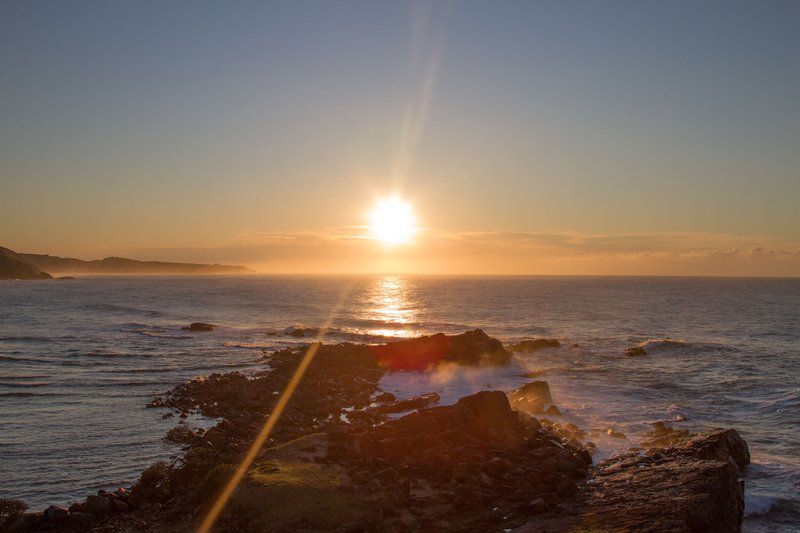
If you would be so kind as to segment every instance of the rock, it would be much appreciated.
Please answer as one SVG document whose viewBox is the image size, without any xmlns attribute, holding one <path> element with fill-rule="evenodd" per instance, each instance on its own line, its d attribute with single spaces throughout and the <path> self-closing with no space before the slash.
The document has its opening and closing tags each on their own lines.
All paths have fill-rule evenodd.
<svg viewBox="0 0 800 533">
<path fill-rule="evenodd" d="M 290 336 L 298 338 L 311 337 L 318 335 L 320 330 L 317 328 L 304 328 L 293 326 L 285 328 L 284 333 Z"/>
<path fill-rule="evenodd" d="M 193 441 L 197 436 L 194 431 L 185 425 L 178 425 L 167 432 L 165 439 L 180 444 L 187 444 Z"/>
<path fill-rule="evenodd" d="M 652 430 L 646 433 L 642 442 L 642 446 L 646 448 L 664 447 L 677 445 L 690 439 L 692 434 L 687 430 L 677 430 L 670 427 L 663 422 L 654 422 Z"/>
<path fill-rule="evenodd" d="M 536 413 L 542 413 L 545 405 L 553 402 L 550 390 L 549 385 L 546 381 L 532 381 L 514 390 L 510 394 L 511 405 L 516 409 L 527 412 Z"/>
<path fill-rule="evenodd" d="M 70 524 L 77 526 L 85 526 L 91 522 L 96 518 L 93 514 L 85 512 L 71 512 L 69 516 L 69 520 Z"/>
<path fill-rule="evenodd" d="M 472 395 L 462 398 L 455 404 L 455 408 L 460 410 L 462 418 L 466 421 L 467 431 L 474 435 L 482 435 L 484 430 L 488 432 L 496 431 L 502 433 L 506 431 L 517 432 L 521 430 L 522 426 L 517 415 L 511 409 L 507 396 L 500 391 L 482 391 Z"/>
<path fill-rule="evenodd" d="M 57 522 L 62 522 L 66 520 L 69 515 L 70 511 L 68 509 L 58 506 L 54 505 L 50 505 L 44 512 L 43 516 L 45 520 Z"/>
<path fill-rule="evenodd" d="M 70 505 L 68 509 L 69 513 L 83 512 L 84 510 L 84 506 L 83 504 L 79 502 L 75 502 Z"/>
<path fill-rule="evenodd" d="M 428 393 L 410 399 L 402 400 L 384 404 L 376 407 L 375 410 L 377 413 L 386 414 L 397 413 L 424 408 L 439 402 L 440 398 L 437 393 Z"/>
<path fill-rule="evenodd" d="M 187 330 L 197 332 L 203 332 L 212 331 L 215 326 L 211 324 L 199 322 L 196 322 L 182 328 L 183 330 Z"/>
<path fill-rule="evenodd" d="M 625 350 L 625 354 L 629 356 L 643 356 L 647 355 L 647 353 L 644 347 L 640 346 L 636 346 L 634 347 L 630 347 Z"/>
<path fill-rule="evenodd" d="M 537 338 L 537 339 L 524 340 L 520 342 L 510 345 L 509 349 L 514 352 L 531 352 L 548 348 L 557 348 L 561 346 L 560 340 L 556 339 Z"/>
<path fill-rule="evenodd" d="M 675 453 L 693 456 L 704 459 L 722 461 L 732 461 L 741 472 L 750 462 L 750 455 L 748 446 L 735 429 L 724 430 L 720 429 L 712 432 L 694 437 L 682 449 L 674 450 L 668 450 L 667 453 Z"/>
<path fill-rule="evenodd" d="M 114 512 L 119 513 L 123 513 L 128 512 L 129 508 L 128 504 L 120 499 L 111 499 L 111 507 Z"/>
<path fill-rule="evenodd" d="M 395 395 L 389 392 L 383 392 L 375 397 L 375 402 L 381 403 L 394 402 L 396 399 Z"/>
<path fill-rule="evenodd" d="M 479 328 L 462 334 L 449 337 L 450 343 L 448 360 L 464 365 L 475 366 L 497 366 L 510 364 L 512 354 L 506 350 L 500 341 L 489 336 Z"/>
<path fill-rule="evenodd" d="M 43 512 L 32 512 L 30 513 L 24 513 L 23 518 L 24 523 L 23 526 L 23 530 L 26 528 L 34 528 L 42 523 L 43 519 Z"/>
<path fill-rule="evenodd" d="M 547 407 L 544 411 L 545 416 L 546 415 L 555 416 L 560 416 L 561 414 L 560 410 L 556 406 L 551 404 L 551 405 Z"/>
<path fill-rule="evenodd" d="M 739 478 L 742 466 L 749 460 L 749 452 L 746 444 L 735 430 L 720 430 L 695 437 L 689 442 L 668 450 L 659 458 L 627 454 L 615 457 L 598 465 L 594 471 L 592 482 L 585 484 L 579 497 L 580 505 L 566 513 L 543 522 L 537 520 L 523 527 L 519 531 L 568 531 L 581 530 L 579 524 L 592 524 L 592 530 L 602 531 L 685 532 L 736 532 L 740 530 L 744 507 L 744 484 Z M 562 491 L 567 489 L 566 481 L 560 480 L 559 487 Z"/>
<path fill-rule="evenodd" d="M 99 495 L 91 495 L 87 497 L 84 507 L 85 511 L 96 516 L 101 516 L 111 511 L 111 503 L 109 499 Z"/>
<path fill-rule="evenodd" d="M 459 335 L 449 336 L 442 333 L 394 342 L 372 347 L 371 351 L 382 367 L 391 370 L 426 370 L 448 362 L 468 366 L 492 366 L 507 365 L 511 360 L 512 354 L 503 347 L 500 341 L 489 336 L 479 328 Z"/>
<path fill-rule="evenodd" d="M 627 437 L 622 433 L 612 429 L 608 429 L 606 433 L 610 437 L 617 439 L 627 439 Z"/>
</svg>

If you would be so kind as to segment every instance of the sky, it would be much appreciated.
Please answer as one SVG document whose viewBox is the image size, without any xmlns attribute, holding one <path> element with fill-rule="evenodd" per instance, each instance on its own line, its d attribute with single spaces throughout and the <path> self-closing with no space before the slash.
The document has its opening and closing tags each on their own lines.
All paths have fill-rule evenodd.
<svg viewBox="0 0 800 533">
<path fill-rule="evenodd" d="M 0 245 L 20 251 L 93 259 L 113 255 L 145 259 L 243 264 L 268 273 L 589 274 L 800 276 L 800 2 L 501 1 L 379 2 L 360 1 L 214 2 L 20 1 L 6 0 L 0 7 Z M 391 246 L 366 238 L 367 213 L 377 198 L 396 193 L 412 203 L 419 228 L 413 243 Z"/>
</svg>

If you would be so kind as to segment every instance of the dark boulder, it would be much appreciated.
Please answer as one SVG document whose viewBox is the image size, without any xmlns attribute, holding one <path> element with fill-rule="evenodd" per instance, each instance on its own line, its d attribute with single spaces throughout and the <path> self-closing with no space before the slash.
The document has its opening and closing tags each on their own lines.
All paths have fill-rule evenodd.
<svg viewBox="0 0 800 533">
<path fill-rule="evenodd" d="M 44 512 L 44 519 L 49 521 L 58 522 L 64 522 L 68 517 L 70 513 L 68 509 L 58 506 L 54 505 L 50 505 Z"/>
<path fill-rule="evenodd" d="M 454 442 L 468 440 L 474 438 L 499 442 L 521 443 L 521 434 L 523 426 L 516 412 L 512 411 L 506 396 L 502 391 L 483 391 L 463 398 L 453 405 L 423 409 L 400 418 L 386 422 L 384 431 L 390 434 L 403 435 L 413 438 L 422 435 L 437 435 L 443 442 L 449 440 Z"/>
<path fill-rule="evenodd" d="M 178 444 L 187 444 L 192 442 L 197 436 L 194 431 L 185 425 L 178 425 L 167 432 L 165 439 Z"/>
<path fill-rule="evenodd" d="M 372 347 L 372 352 L 381 366 L 390 370 L 426 370 L 446 362 L 469 366 L 498 366 L 510 363 L 512 354 L 503 347 L 500 341 L 489 336 L 479 328 L 459 335 L 448 336 L 442 333 L 394 342 Z"/>
<path fill-rule="evenodd" d="M 746 444 L 735 430 L 719 430 L 698 436 L 685 444 L 668 450 L 656 457 L 626 454 L 609 459 L 594 468 L 592 483 L 583 484 L 579 507 L 545 522 L 531 522 L 519 531 L 567 531 L 584 530 L 580 525 L 591 525 L 592 531 L 693 532 L 739 532 L 742 520 L 744 507 L 744 482 L 740 480 L 741 469 L 749 460 L 749 452 Z"/>
<path fill-rule="evenodd" d="M 439 402 L 440 398 L 437 393 L 428 393 L 413 398 L 391 402 L 380 405 L 375 408 L 376 412 L 383 414 L 399 413 L 413 410 L 422 409 Z"/>
<path fill-rule="evenodd" d="M 544 412 L 545 405 L 553 402 L 550 390 L 549 385 L 546 381 L 532 381 L 514 390 L 510 394 L 511 405 L 516 409 L 527 412 L 538 413 Z"/>
<path fill-rule="evenodd" d="M 750 455 L 748 446 L 735 429 L 724 430 L 720 429 L 710 433 L 697 436 L 688 441 L 684 446 L 675 450 L 670 450 L 671 453 L 687 455 L 698 458 L 719 461 L 732 461 L 741 472 L 750 462 Z"/>
<path fill-rule="evenodd" d="M 558 407 L 554 405 L 550 405 L 545 409 L 543 414 L 550 416 L 561 416 L 561 412 L 558 408 Z"/>
<path fill-rule="evenodd" d="M 187 330 L 197 332 L 203 332 L 212 331 L 216 327 L 212 324 L 196 322 L 182 328 L 183 330 Z"/>
<path fill-rule="evenodd" d="M 109 499 L 104 497 L 101 495 L 91 495 L 87 497 L 84 507 L 85 511 L 96 516 L 101 516 L 110 512 L 112 505 Z"/>
<path fill-rule="evenodd" d="M 394 402 L 396 399 L 395 395 L 389 392 L 383 392 L 381 393 L 375 397 L 374 401 L 377 402 L 381 403 Z"/>
</svg>

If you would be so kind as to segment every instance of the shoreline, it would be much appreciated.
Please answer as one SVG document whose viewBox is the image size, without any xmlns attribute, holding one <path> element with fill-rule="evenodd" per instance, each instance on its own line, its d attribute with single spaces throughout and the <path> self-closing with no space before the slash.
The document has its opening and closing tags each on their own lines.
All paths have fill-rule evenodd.
<svg viewBox="0 0 800 533">
<path fill-rule="evenodd" d="M 706 487 L 729 488 L 725 498 L 714 499 L 719 509 L 713 520 L 724 519 L 732 532 L 741 524 L 744 495 L 738 480 L 745 463 L 746 445 L 735 432 L 716 432 L 696 442 L 684 433 L 662 427 L 661 444 L 645 455 L 611 460 L 591 466 L 590 448 L 580 428 L 551 423 L 541 412 L 555 406 L 544 381 L 534 381 L 507 397 L 503 392 L 486 391 L 463 398 L 454 405 L 438 407 L 436 397 L 418 397 L 404 404 L 379 392 L 379 379 L 388 372 L 416 370 L 445 363 L 463 365 L 508 364 L 511 354 L 498 342 L 478 330 L 455 336 L 433 336 L 375 346 L 349 343 L 323 346 L 230 506 L 243 505 L 246 512 L 258 507 L 247 499 L 279 499 L 289 494 L 326 496 L 352 511 L 335 523 L 292 523 L 315 508 L 311 502 L 284 517 L 276 510 L 259 512 L 251 521 L 265 520 L 275 527 L 304 527 L 313 529 L 368 528 L 387 523 L 399 529 L 482 527 L 500 529 L 524 526 L 530 532 L 540 525 L 578 516 L 599 520 L 592 512 L 599 480 L 623 471 L 664 470 L 649 481 L 651 489 L 677 472 Z M 297 364 L 303 350 L 282 349 L 264 358 L 272 368 L 249 377 L 236 372 L 194 379 L 177 387 L 149 406 L 168 407 L 182 416 L 191 412 L 222 419 L 209 431 L 194 431 L 179 423 L 169 437 L 186 445 L 180 462 L 148 468 L 132 489 L 100 494 L 66 510 L 52 506 L 42 513 L 27 513 L 12 531 L 95 527 L 97 531 L 155 530 L 167 531 L 191 528 L 248 447 Z M 646 520 L 668 519 L 669 507 L 648 510 Z M 224 514 L 217 525 L 220 531 L 242 527 Z M 432 432 L 467 417 L 477 424 L 455 424 L 445 436 Z M 682 509 L 685 525 L 698 518 L 698 509 Z M 629 519 L 632 503 L 621 506 L 618 519 Z M 319 481 L 323 488 L 310 489 L 302 483 L 307 479 Z M 492 508 L 504 511 L 502 528 Z M 495 466 L 486 472 L 482 468 L 487 461 Z M 423 448 L 421 459 L 410 452 Z M 449 516 L 450 526 L 438 522 Z M 720 464 L 708 471 L 709 461 Z M 715 450 L 709 459 L 707 448 Z"/>
</svg>

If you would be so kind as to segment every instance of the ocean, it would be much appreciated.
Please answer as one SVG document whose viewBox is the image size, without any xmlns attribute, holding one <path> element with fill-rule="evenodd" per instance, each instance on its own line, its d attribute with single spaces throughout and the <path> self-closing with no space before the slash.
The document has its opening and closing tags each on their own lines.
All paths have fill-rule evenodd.
<svg viewBox="0 0 800 533">
<path fill-rule="evenodd" d="M 229 371 L 249 372 L 260 367 L 257 360 L 272 349 L 309 341 L 286 334 L 287 327 L 330 327 L 324 342 L 378 342 L 436 332 L 457 333 L 478 327 L 507 343 L 533 337 L 558 337 L 563 347 L 516 355 L 511 366 L 493 369 L 446 368 L 430 374 L 400 373 L 384 377 L 382 388 L 405 396 L 437 390 L 446 404 L 474 391 L 490 388 L 509 389 L 527 381 L 519 374 L 542 370 L 563 417 L 590 431 L 602 458 L 634 445 L 656 420 L 680 429 L 735 427 L 748 442 L 753 460 L 747 471 L 744 531 L 790 531 L 800 526 L 800 279 L 557 277 L 457 278 L 400 276 L 368 277 L 280 277 L 252 276 L 164 277 L 87 276 L 72 280 L 0 282 L 0 497 L 24 499 L 35 511 L 52 503 L 67 504 L 99 489 L 131 484 L 146 465 L 174 457 L 179 450 L 162 439 L 177 419 L 162 419 L 163 410 L 144 408 L 152 397 L 194 376 Z M 187 332 L 180 328 L 198 320 L 220 326 L 212 332 Z M 641 344 L 647 356 L 627 357 L 624 349 Z M 628 441 L 603 437 L 607 428 L 623 432 Z M 189 424 L 208 425 L 210 421 L 190 416 Z"/>
</svg>

